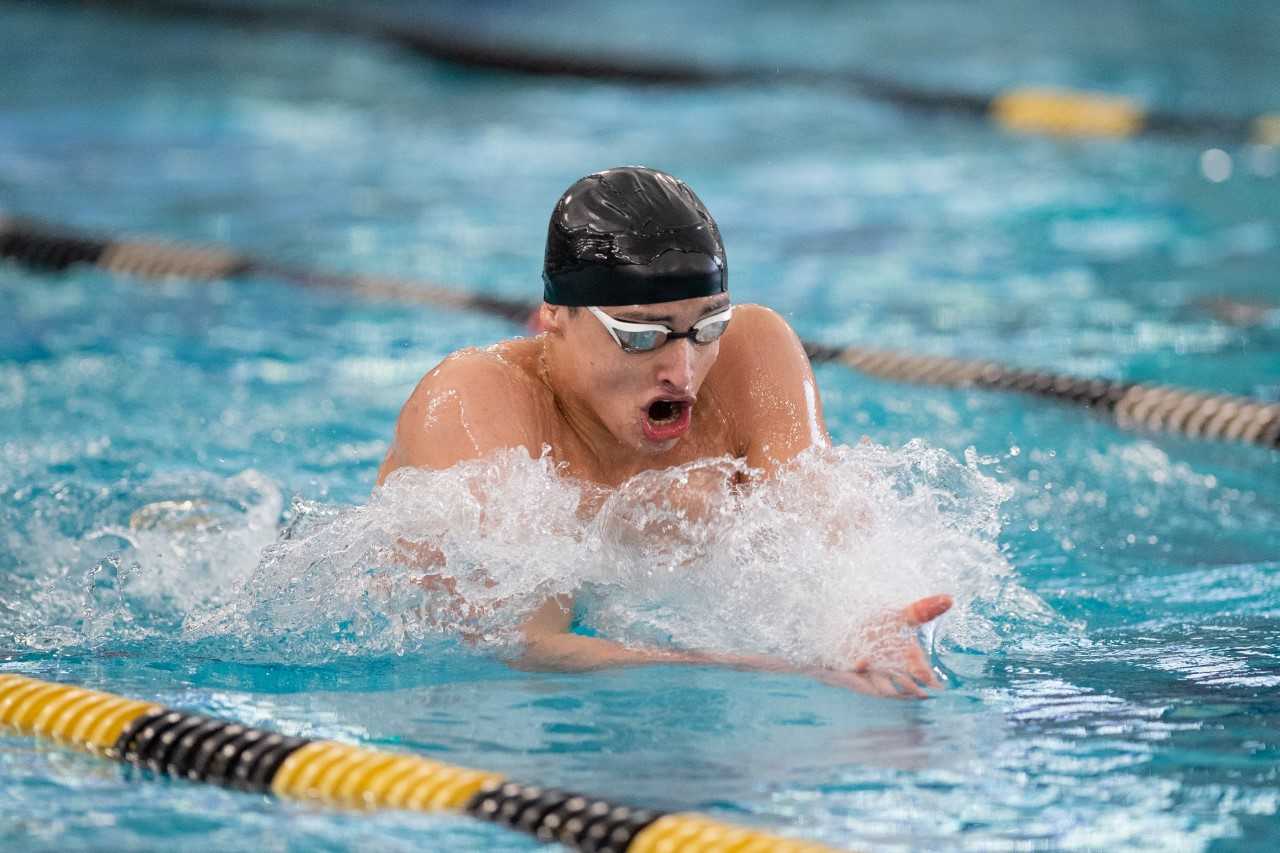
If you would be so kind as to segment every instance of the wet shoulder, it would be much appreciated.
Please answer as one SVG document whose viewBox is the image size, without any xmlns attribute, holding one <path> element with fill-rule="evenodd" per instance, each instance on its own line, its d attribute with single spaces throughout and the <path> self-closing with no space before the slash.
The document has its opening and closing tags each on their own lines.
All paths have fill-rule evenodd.
<svg viewBox="0 0 1280 853">
<path fill-rule="evenodd" d="M 764 468 L 773 460 L 790 458 L 806 446 L 822 440 L 823 433 L 820 404 L 807 356 L 797 335 L 779 314 L 763 306 L 746 305 L 735 308 L 733 319 L 722 340 L 719 356 L 708 381 L 731 413 L 735 441 L 751 465 Z"/>
<path fill-rule="evenodd" d="M 534 342 L 525 340 L 513 340 L 482 348 L 466 348 L 452 353 L 424 375 L 414 392 L 414 397 L 449 392 L 469 396 L 482 396 L 497 395 L 509 398 L 512 405 L 517 407 L 536 392 L 535 356 L 529 345 Z"/>
<path fill-rule="evenodd" d="M 403 407 L 397 424 L 394 455 L 404 464 L 444 467 L 463 458 L 482 456 L 495 449 L 519 446 L 538 446 L 536 390 L 523 366 L 519 347 L 514 352 L 500 345 L 488 348 L 460 350 L 447 357 L 423 377 Z"/>
<path fill-rule="evenodd" d="M 720 354 L 715 369 L 717 384 L 742 389 L 767 377 L 779 374 L 788 375 L 799 365 L 807 366 L 807 358 L 798 337 L 784 318 L 772 309 L 756 304 L 734 305 L 733 319 L 721 340 Z"/>
</svg>

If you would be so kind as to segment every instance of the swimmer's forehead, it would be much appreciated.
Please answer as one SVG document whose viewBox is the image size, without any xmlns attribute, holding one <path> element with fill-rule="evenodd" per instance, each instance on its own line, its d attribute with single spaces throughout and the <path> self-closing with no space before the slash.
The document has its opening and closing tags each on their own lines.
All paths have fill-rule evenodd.
<svg viewBox="0 0 1280 853">
<path fill-rule="evenodd" d="M 604 310 L 615 318 L 645 322 L 669 323 L 676 320 L 693 316 L 703 316 L 722 309 L 731 303 L 727 292 L 708 296 L 659 303 L 618 306 L 610 306 Z"/>
</svg>

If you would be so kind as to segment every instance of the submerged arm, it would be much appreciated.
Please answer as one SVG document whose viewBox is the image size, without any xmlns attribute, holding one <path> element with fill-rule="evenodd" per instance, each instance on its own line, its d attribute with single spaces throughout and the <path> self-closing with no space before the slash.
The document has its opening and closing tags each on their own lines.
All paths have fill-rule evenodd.
<svg viewBox="0 0 1280 853">
<path fill-rule="evenodd" d="M 712 665 L 744 670 L 806 674 L 831 685 L 887 697 L 925 698 L 924 688 L 941 686 L 918 644 L 908 642 L 901 667 L 890 670 L 874 667 L 868 659 L 857 660 L 848 670 L 800 666 L 781 659 L 760 655 L 739 655 L 669 650 L 628 646 L 614 641 L 570 633 L 572 599 L 568 596 L 558 596 L 544 603 L 523 625 L 525 644 L 524 652 L 511 663 L 516 668 L 535 671 L 578 672 L 625 666 L 672 664 Z M 948 596 L 933 596 L 914 603 L 885 621 L 884 629 L 891 632 L 917 628 L 945 612 L 952 605 Z"/>
<path fill-rule="evenodd" d="M 525 642 L 524 653 L 512 663 L 519 669 L 571 672 L 593 670 L 613 667 L 668 663 L 709 663 L 695 654 L 668 650 L 631 647 L 609 640 L 570 633 L 573 597 L 562 595 L 548 600 L 522 625 Z"/>
<path fill-rule="evenodd" d="M 561 595 L 548 600 L 522 625 L 525 647 L 523 654 L 513 662 L 513 666 L 525 670 L 572 672 L 595 670 L 613 667 L 665 664 L 717 665 L 743 669 L 782 671 L 795 668 L 780 661 L 762 656 L 732 655 L 629 646 L 610 640 L 570 633 L 573 600 L 571 596 Z"/>
</svg>

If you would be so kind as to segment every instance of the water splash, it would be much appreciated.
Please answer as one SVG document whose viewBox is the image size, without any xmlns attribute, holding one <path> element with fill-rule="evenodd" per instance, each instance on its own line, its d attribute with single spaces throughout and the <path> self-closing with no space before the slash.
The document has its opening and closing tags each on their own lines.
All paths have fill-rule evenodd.
<svg viewBox="0 0 1280 853">
<path fill-rule="evenodd" d="M 957 601 L 935 636 L 951 646 L 984 650 L 997 643 L 991 619 L 1036 614 L 1039 600 L 1018 586 L 998 543 L 1000 506 L 1011 490 L 982 473 L 982 460 L 962 461 L 917 441 L 896 450 L 866 442 L 853 447 L 814 448 L 770 480 L 743 486 L 750 474 L 742 461 L 722 457 L 640 474 L 613 492 L 568 478 L 546 454 L 536 459 L 517 449 L 441 471 L 401 469 L 363 505 L 343 507 L 297 499 L 283 514 L 280 489 L 253 471 L 226 480 L 188 476 L 153 482 L 131 498 L 126 522 L 99 523 L 74 540 L 49 536 L 51 561 L 30 578 L 51 591 L 24 614 L 27 629 L 42 623 L 42 633 L 10 634 L 10 642 L 29 649 L 158 641 L 241 660 L 313 662 L 349 657 L 436 653 L 443 642 L 507 656 L 520 649 L 522 620 L 552 595 L 573 594 L 583 627 L 619 641 L 716 652 L 770 654 L 797 664 L 839 666 L 870 652 L 868 633 L 884 615 L 924 596 L 945 591 Z"/>
<path fill-rule="evenodd" d="M 768 653 L 797 663 L 839 665 L 866 651 L 864 635 L 883 615 L 925 595 L 947 591 L 957 600 L 940 636 L 956 645 L 990 649 L 996 638 L 985 610 L 1008 606 L 1011 569 L 997 545 L 998 510 L 1009 491 L 967 464 L 917 442 L 898 450 L 868 444 L 812 451 L 771 481 L 746 489 L 735 485 L 747 471 L 743 463 L 723 457 L 638 475 L 613 492 L 567 479 L 546 455 L 535 460 L 518 450 L 438 471 L 401 469 L 362 506 L 339 510 L 297 503 L 290 524 L 229 603 L 185 621 L 183 638 L 235 640 L 249 653 L 256 649 L 297 656 L 412 652 L 440 637 L 460 638 L 502 654 L 519 648 L 521 620 L 556 593 L 579 595 L 587 628 L 620 641 L 714 651 Z"/>
<path fill-rule="evenodd" d="M 230 604 L 186 622 L 184 637 L 238 639 L 248 650 L 265 645 L 292 655 L 402 653 L 438 637 L 464 637 L 473 642 L 502 646 L 515 642 L 519 620 L 550 595 L 572 590 L 580 573 L 577 563 L 588 544 L 578 511 L 589 489 L 559 476 L 548 456 L 535 460 L 522 451 L 511 451 L 442 471 L 403 469 L 394 473 L 365 505 L 338 511 L 301 503 L 281 540 L 264 552 L 262 561 Z"/>
<path fill-rule="evenodd" d="M 281 489 L 266 476 L 250 469 L 230 478 L 188 473 L 164 474 L 136 484 L 123 480 L 110 487 L 91 488 L 66 479 L 43 487 L 25 486 L 10 492 L 0 506 L 3 512 L 5 588 L 0 594 L 0 645 L 16 650 L 67 651 L 139 641 L 172 639 L 185 615 L 223 603 L 256 568 L 261 550 L 276 538 L 282 506 Z"/>
<path fill-rule="evenodd" d="M 767 652 L 800 664 L 847 665 L 854 657 L 874 653 L 867 635 L 884 616 L 923 596 L 946 592 L 957 601 L 940 634 L 954 644 L 985 649 L 994 646 L 995 635 L 979 604 L 994 604 L 1011 580 L 1011 568 L 998 549 L 999 509 L 1009 491 L 978 471 L 976 460 L 967 465 L 918 441 L 896 450 L 869 443 L 811 451 L 772 480 L 741 494 L 727 487 L 711 493 L 699 518 L 666 503 L 690 481 L 741 469 L 741 463 L 724 460 L 690 465 L 668 472 L 647 472 L 626 483 L 606 505 L 597 522 L 615 578 L 600 592 L 599 627 L 607 635 L 667 639 L 679 646 L 729 652 Z M 670 531 L 657 546 L 636 547 L 614 532 L 619 528 Z"/>
</svg>

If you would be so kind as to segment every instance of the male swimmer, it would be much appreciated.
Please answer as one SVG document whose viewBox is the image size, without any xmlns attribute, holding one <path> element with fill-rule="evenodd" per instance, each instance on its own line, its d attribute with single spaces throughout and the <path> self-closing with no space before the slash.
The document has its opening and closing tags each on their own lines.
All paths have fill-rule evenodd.
<svg viewBox="0 0 1280 853">
<path fill-rule="evenodd" d="M 403 407 L 378 482 L 402 466 L 442 469 L 504 449 L 521 447 L 536 458 L 546 449 L 567 476 L 614 488 L 638 473 L 731 454 L 768 478 L 812 445 L 829 443 L 811 367 L 796 335 L 779 315 L 759 305 L 730 305 L 725 254 L 717 226 L 701 201 L 684 183 L 667 174 L 643 167 L 621 167 L 586 176 L 572 185 L 557 202 L 548 227 L 538 336 L 455 353 L 426 374 Z M 630 647 L 610 640 L 570 633 L 572 599 L 562 595 L 545 602 L 523 625 L 526 648 L 515 664 L 524 668 L 569 671 L 655 663 L 715 664 L 770 670 L 795 669 L 792 665 L 766 658 Z M 852 659 L 846 669 L 806 670 L 825 681 L 879 695 L 923 698 L 924 688 L 941 686 L 913 630 L 949 610 L 951 598 L 938 594 L 910 604 L 880 627 L 877 659 Z"/>
</svg>

